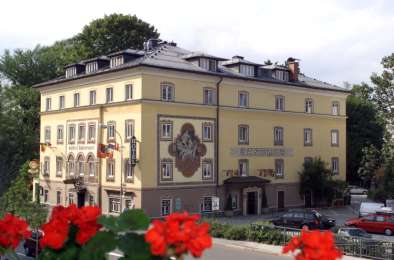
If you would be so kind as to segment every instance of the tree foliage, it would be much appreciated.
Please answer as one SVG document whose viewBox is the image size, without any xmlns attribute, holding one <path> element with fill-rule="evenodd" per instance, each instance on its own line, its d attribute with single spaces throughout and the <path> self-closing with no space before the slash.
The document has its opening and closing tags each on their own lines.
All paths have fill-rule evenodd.
<svg viewBox="0 0 394 260">
<path fill-rule="evenodd" d="M 89 57 L 108 54 L 117 51 L 129 48 L 138 49 L 142 49 L 145 41 L 151 38 L 158 38 L 159 34 L 153 25 L 151 25 L 134 16 L 119 14 L 110 14 L 112 15 L 107 15 L 102 18 L 94 20 L 83 28 L 82 32 L 75 37 L 76 41 L 87 55 Z"/>
<path fill-rule="evenodd" d="M 0 215 L 3 215 L 7 212 L 21 217 L 25 219 L 29 223 L 31 227 L 36 228 L 40 226 L 45 222 L 48 211 L 46 207 L 42 205 L 32 202 L 32 191 L 31 187 L 32 181 L 31 177 L 28 172 L 28 163 L 26 162 L 21 168 L 18 176 L 11 184 L 8 190 L 3 195 L 0 199 Z"/>
<path fill-rule="evenodd" d="M 358 170 L 358 175 L 363 182 L 365 188 L 365 186 L 370 187 L 371 181 L 373 181 L 375 175 L 375 171 L 380 167 L 381 163 L 381 152 L 372 145 L 368 145 L 370 146 L 365 146 L 362 150 L 362 156 L 359 169 Z"/>
</svg>

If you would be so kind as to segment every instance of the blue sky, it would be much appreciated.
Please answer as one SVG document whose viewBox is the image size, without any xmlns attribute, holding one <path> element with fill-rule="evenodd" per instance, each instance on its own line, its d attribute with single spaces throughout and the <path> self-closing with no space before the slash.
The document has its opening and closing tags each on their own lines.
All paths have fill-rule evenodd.
<svg viewBox="0 0 394 260">
<path fill-rule="evenodd" d="M 127 14 L 135 14 L 140 18 L 154 25 L 159 30 L 162 39 L 176 41 L 179 46 L 192 50 L 201 51 L 229 58 L 236 54 L 241 55 L 252 61 L 261 62 L 267 59 L 282 62 L 289 56 L 301 59 L 301 71 L 313 77 L 342 86 L 344 81 L 355 83 L 368 80 L 371 72 L 381 72 L 380 62 L 381 58 L 394 52 L 394 1 L 390 0 L 358 1 L 354 0 L 310 1 L 305 0 L 289 1 L 282 0 L 222 1 L 205 0 L 193 1 L 169 0 L 163 1 L 105 0 L 70 0 L 66 1 L 46 0 L 3 0 L 1 4 L 0 27 L 0 54 L 6 49 L 31 48 L 38 44 L 47 45 L 55 41 L 73 36 L 81 30 L 83 26 L 93 19 L 116 12 Z"/>
</svg>

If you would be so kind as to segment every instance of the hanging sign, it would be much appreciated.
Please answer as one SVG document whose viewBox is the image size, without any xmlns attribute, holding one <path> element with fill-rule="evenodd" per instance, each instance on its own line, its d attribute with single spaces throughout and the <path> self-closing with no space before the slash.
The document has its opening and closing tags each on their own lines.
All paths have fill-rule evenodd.
<svg viewBox="0 0 394 260">
<path fill-rule="evenodd" d="M 137 150 L 137 140 L 135 136 L 134 135 L 131 139 L 130 144 L 130 163 L 132 167 L 136 167 L 135 166 L 137 162 L 137 158 L 136 154 Z"/>
</svg>

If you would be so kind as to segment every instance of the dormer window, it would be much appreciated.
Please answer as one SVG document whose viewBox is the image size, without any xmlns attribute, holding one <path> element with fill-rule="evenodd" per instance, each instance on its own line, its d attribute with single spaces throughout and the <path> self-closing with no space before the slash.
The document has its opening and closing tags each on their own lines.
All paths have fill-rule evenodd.
<svg viewBox="0 0 394 260">
<path fill-rule="evenodd" d="M 123 64 L 124 62 L 124 57 L 122 55 L 118 55 L 118 56 L 111 57 L 110 64 L 110 66 L 111 68 L 119 66 Z"/>
<path fill-rule="evenodd" d="M 199 62 L 200 67 L 207 70 L 216 72 L 217 70 L 217 61 L 212 59 L 204 58 L 200 58 L 200 64 Z"/>
<path fill-rule="evenodd" d="M 74 66 L 67 68 L 66 71 L 66 78 L 69 78 L 75 76 L 77 73 L 77 68 Z"/>
<path fill-rule="evenodd" d="M 255 76 L 255 70 L 254 66 L 247 65 L 243 64 L 240 64 L 240 73 L 246 76 L 253 77 Z"/>
<path fill-rule="evenodd" d="M 86 72 L 87 74 L 92 73 L 98 70 L 98 63 L 96 62 L 89 62 L 91 63 L 87 63 L 86 66 Z"/>
<path fill-rule="evenodd" d="M 278 80 L 287 81 L 289 81 L 289 73 L 290 72 L 281 70 L 277 70 L 273 73 L 273 77 Z"/>
</svg>

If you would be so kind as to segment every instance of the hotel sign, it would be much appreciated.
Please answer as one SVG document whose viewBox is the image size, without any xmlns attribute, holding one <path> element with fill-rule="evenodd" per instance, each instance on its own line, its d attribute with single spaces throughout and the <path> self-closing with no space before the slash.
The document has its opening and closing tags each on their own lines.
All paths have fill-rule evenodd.
<svg viewBox="0 0 394 260">
<path fill-rule="evenodd" d="M 68 150 L 73 151 L 88 151 L 92 150 L 95 151 L 97 149 L 95 145 L 74 145 L 72 146 L 68 146 Z"/>
<path fill-rule="evenodd" d="M 241 147 L 231 148 L 230 154 L 233 156 L 247 156 L 268 157 L 292 157 L 293 155 L 293 149 L 291 148 L 251 148 Z"/>
</svg>

